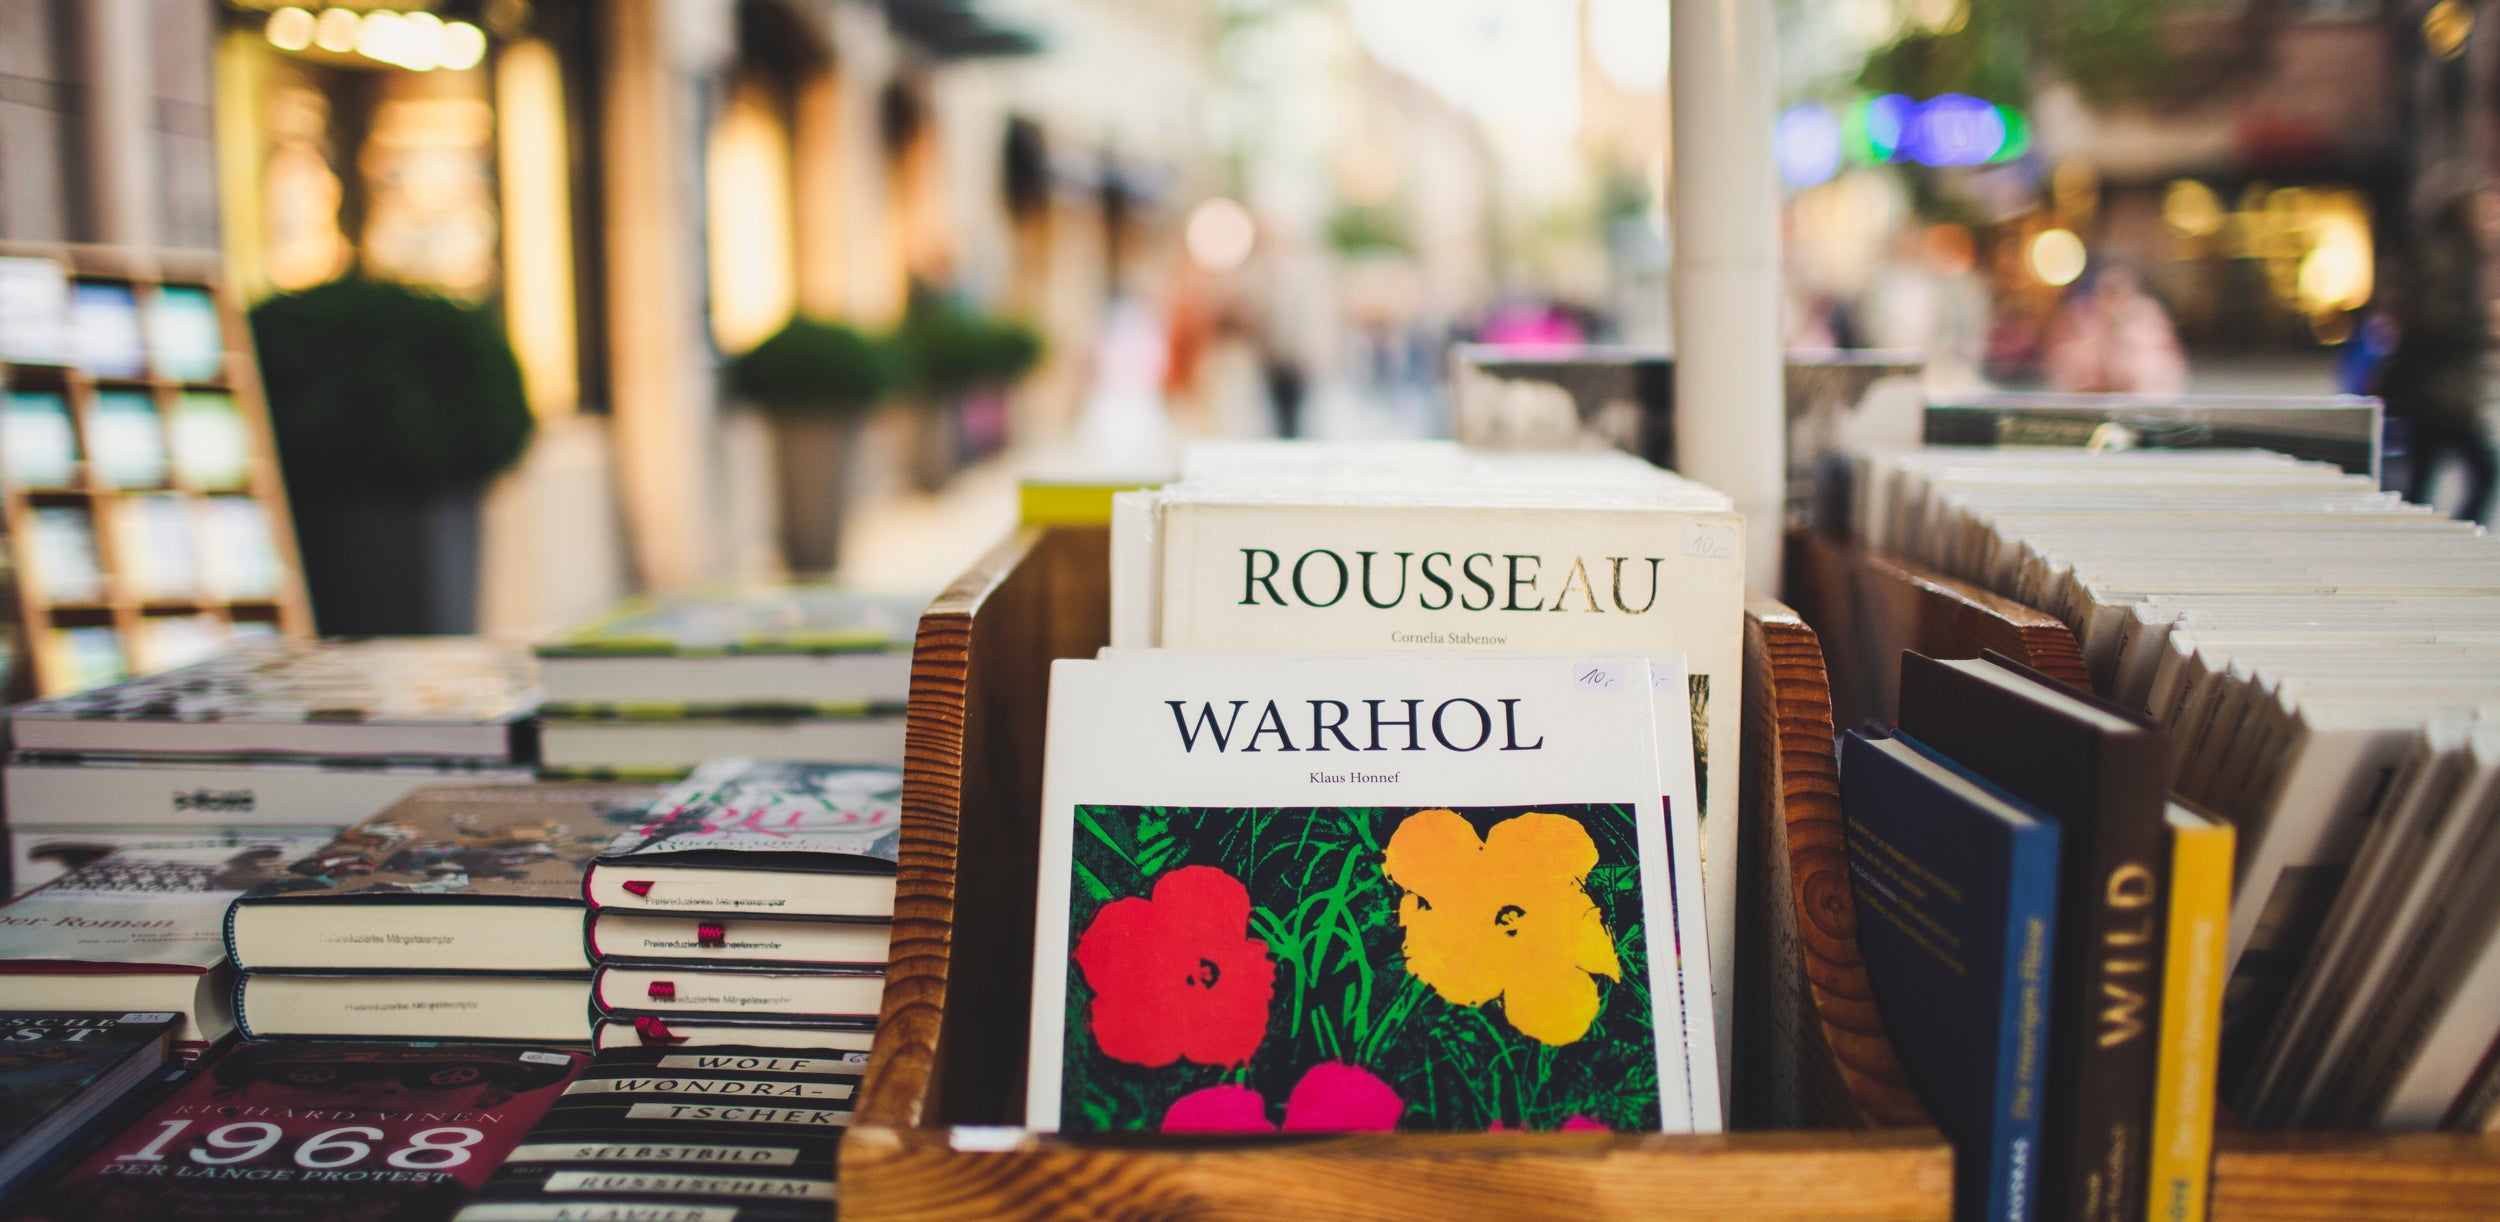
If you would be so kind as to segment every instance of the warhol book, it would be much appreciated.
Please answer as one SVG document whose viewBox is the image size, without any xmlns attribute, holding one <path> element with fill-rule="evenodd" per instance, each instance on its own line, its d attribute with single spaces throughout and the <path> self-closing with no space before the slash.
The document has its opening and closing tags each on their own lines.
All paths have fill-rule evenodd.
<svg viewBox="0 0 2500 1222">
<path fill-rule="evenodd" d="M 1684 1010 L 1709 996 L 1679 953 L 1647 660 L 1485 656 L 1397 659 L 1149 653 L 1055 664 L 1049 701 L 1027 1126 L 1093 1132 L 1602 1129 L 1681 1132 L 1718 1123 L 1689 1094 Z"/>
<path fill-rule="evenodd" d="M 156 1222 L 168 1218 L 265 1222 L 414 1222 L 448 1217 L 481 1185 L 589 1059 L 586 1053 L 534 1048 L 353 1043 L 248 1043 L 235 1046 L 204 1068 L 167 1099 L 9 1215 L 16 1222 Z"/>
</svg>

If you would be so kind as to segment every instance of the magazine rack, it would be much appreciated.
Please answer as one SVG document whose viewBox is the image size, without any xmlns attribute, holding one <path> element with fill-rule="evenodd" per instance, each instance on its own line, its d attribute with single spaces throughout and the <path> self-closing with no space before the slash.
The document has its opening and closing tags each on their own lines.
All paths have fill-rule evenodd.
<svg viewBox="0 0 2500 1222">
<path fill-rule="evenodd" d="M 56 634 L 81 629 L 110 630 L 130 673 L 159 668 L 147 649 L 151 624 L 173 619 L 195 620 L 222 634 L 240 623 L 302 639 L 314 630 L 248 326 L 224 280 L 221 262 L 214 252 L 148 251 L 108 247 L 0 243 L 0 257 L 39 259 L 58 265 L 73 283 L 125 287 L 141 315 L 164 289 L 204 292 L 212 300 L 223 354 L 213 375 L 199 369 L 186 376 L 154 366 L 129 376 L 94 374 L 76 364 L 0 364 L 0 388 L 59 397 L 78 437 L 75 473 L 63 486 L 0 487 L 0 524 L 11 544 L 9 612 L 16 626 L 7 700 L 58 694 L 79 686 Z M 276 573 L 269 591 L 233 598 L 203 588 L 178 595 L 151 594 L 137 581 L 140 558 L 126 554 L 129 534 L 116 528 L 143 497 L 178 497 L 192 514 L 217 501 L 242 499 L 257 503 Z M 99 393 L 140 395 L 152 407 L 158 436 L 168 440 L 177 407 L 188 393 L 230 397 L 245 447 L 243 477 L 238 487 L 188 487 L 176 462 L 152 487 L 119 487 L 107 481 L 95 460 Z M 91 533 L 102 588 L 92 600 L 54 601 L 27 572 L 36 510 L 53 508 L 83 513 Z M 190 554 L 195 573 L 206 558 L 204 547 Z"/>
<path fill-rule="evenodd" d="M 2211 1216 L 2223 1222 L 2263 1219 L 2309 1220 L 2486 1219 L 2500 1216 L 2500 1135 L 2429 1133 L 2252 1133 L 2218 1132 Z M 1824 537 L 1791 534 L 1789 593 L 1824 632 L 1824 648 L 1831 657 L 1835 705 L 1850 674 L 1867 675 L 1883 660 L 1896 672 L 1901 648 L 1913 648 L 1937 657 L 1973 657 L 1991 648 L 2088 690 L 2079 650 L 2070 631 L 2051 615 L 1913 564 Z M 1890 684 L 1869 693 L 1860 687 L 1857 702 L 1889 722 Z M 1828 1024 L 1843 1012 L 1827 1007 L 1823 1016 Z M 1800 822 L 1793 810 L 1785 822 L 1792 830 Z"/>
<path fill-rule="evenodd" d="M 1784 1081 L 1821 1084 L 1822 1101 L 1767 1109 L 1800 1116 L 1820 1109 L 1843 1128 L 1688 1136 L 1583 1134 L 1377 1135 L 1277 1138 L 1065 1137 L 1018 1130 L 1023 1107 L 1047 669 L 1052 658 L 1089 656 L 1107 640 L 1108 532 L 1100 527 L 1027 530 L 996 547 L 933 603 L 922 619 L 915 656 L 893 952 L 873 1061 L 842 1157 L 843 1212 L 850 1219 L 1165 1217 L 1688 1219 L 1948 1219 L 1951 1153 L 1910 1101 L 1862 988 L 1850 995 L 1851 941 L 1825 936 L 1834 912 L 1806 925 L 1811 953 L 1791 958 L 1800 978 L 1783 1011 L 1795 1020 L 1826 995 L 1852 1020 L 1835 1046 L 1783 1056 Z M 1803 846 L 1828 858 L 1838 846 L 1828 706 L 1810 630 L 1776 602 L 1749 607 L 1747 693 L 1750 801 L 1763 801 L 1793 783 L 1827 796 L 1806 806 L 1829 824 Z M 1738 1042 L 1738 1099 L 1766 1077 L 1759 1048 Z M 1876 1110 L 1854 1105 L 1852 1091 L 1889 1089 Z M 1786 899 L 1786 883 L 1753 889 L 1755 903 Z M 1829 868 L 1803 871 L 1828 900 Z M 1869 1113 L 1920 1128 L 1867 1128 Z M 1772 1008 L 1740 997 L 1749 1014 Z"/>
</svg>

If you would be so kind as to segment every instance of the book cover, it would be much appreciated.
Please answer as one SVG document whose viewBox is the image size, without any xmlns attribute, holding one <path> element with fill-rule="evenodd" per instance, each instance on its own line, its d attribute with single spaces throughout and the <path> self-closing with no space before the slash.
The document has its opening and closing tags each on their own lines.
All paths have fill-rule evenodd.
<svg viewBox="0 0 2500 1222">
<path fill-rule="evenodd" d="M 87 453 L 95 476 L 104 486 L 121 489 L 164 487 L 169 469 L 165 433 L 151 397 L 144 391 L 100 391 L 95 396 L 86 421 Z"/>
<path fill-rule="evenodd" d="M 127 846 L 85 865 L 0 908 L 0 972 L 91 969 L 146 972 L 202 973 L 225 959 L 223 922 L 226 907 L 244 891 L 279 876 L 288 862 L 320 845 L 326 837 L 308 833 Z"/>
<path fill-rule="evenodd" d="M 2015 1222 L 2043 1215 L 2036 1190 L 2040 1125 L 2051 1102 L 2043 1093 L 2045 1046 L 2053 992 L 2048 969 L 2055 928 L 2060 827 L 2025 804 L 1919 748 L 1908 736 L 1876 741 L 1849 731 L 1843 743 L 1842 788 L 1850 877 L 1859 913 L 1858 938 L 1879 1008 L 1922 1102 L 1956 1147 L 1956 1217 L 1967 1222 Z"/>
<path fill-rule="evenodd" d="M 135 290 L 127 283 L 78 280 L 71 283 L 68 309 L 69 338 L 76 365 L 99 378 L 138 378 L 146 376 L 146 350 Z"/>
<path fill-rule="evenodd" d="M 2132 1222 L 2143 1217 L 2147 1199 L 2146 1164 L 2161 997 L 2164 827 L 2170 759 L 2168 738 L 2160 730 L 2075 690 L 2001 659 L 1943 661 L 1905 652 L 1899 706 L 1899 729 L 1935 752 L 2048 813 L 2061 824 L 2062 861 L 2054 994 L 2063 1001 L 2051 1014 L 2047 1095 L 2058 1102 L 2044 1117 L 2040 1192 L 2048 1213 L 2093 1222 Z"/>
<path fill-rule="evenodd" d="M 14 489 L 43 489 L 73 487 L 77 484 L 78 443 L 65 399 L 58 391 L 32 391 L 12 390 L 5 393 L 5 413 L 0 415 L 0 456 L 6 459 L 0 472 Z"/>
<path fill-rule="evenodd" d="M 146 316 L 146 336 L 151 362 L 160 378 L 186 382 L 211 382 L 223 376 L 225 352 L 220 313 L 214 296 L 206 287 L 190 285 L 163 285 L 153 293 Z"/>
<path fill-rule="evenodd" d="M 477 638 L 407 638 L 248 642 L 210 661 L 93 690 L 17 706 L 9 712 L 15 747 L 30 750 L 158 751 L 230 754 L 476 756 L 527 759 L 527 725 L 536 703 L 536 669 L 527 652 Z"/>
<path fill-rule="evenodd" d="M 28 547 L 19 562 L 27 568 L 42 599 L 55 603 L 102 602 L 106 596 L 106 583 L 99 557 L 93 519 L 88 509 L 68 506 L 36 506 L 29 511 Z M 89 629 L 69 628 L 55 631 L 79 632 Z"/>
<path fill-rule="evenodd" d="M 892 877 L 899 849 L 901 781 L 899 768 L 732 758 L 709 761 L 651 805 L 646 820 L 619 835 L 592 863 L 583 886 L 591 906 L 756 915 L 883 915 L 892 909 Z M 813 878 L 800 887 L 779 876 L 790 873 L 861 876 L 853 879 Z"/>
<path fill-rule="evenodd" d="M 1677 950 L 1664 809 L 1646 659 L 1477 656 L 1397 659 L 1145 653 L 1115 659 L 1059 661 L 1053 668 L 1045 772 L 1027 1127 L 1076 1131 L 1470 1130 L 1587 1128 L 1684 1131 L 1718 1124 L 1688 1094 L 1683 1006 L 1709 992 Z"/>
<path fill-rule="evenodd" d="M 2174 802 L 2167 809 L 2169 879 L 2162 1003 L 2147 1178 L 2150 1186 L 2147 1216 L 2158 1222 L 2203 1222 L 2208 1210 L 2223 984 L 2236 832 L 2230 824 Z"/>
<path fill-rule="evenodd" d="M 362 760 L 159 754 L 141 756 L 105 753 L 17 752 L 8 757 L 4 772 L 11 824 L 50 827 L 128 825 L 197 826 L 209 822 L 257 826 L 287 825 L 331 831 L 374 815 L 414 790 L 430 785 L 527 783 L 533 776 L 528 768 L 505 761 L 471 758 Z"/>
<path fill-rule="evenodd" d="M 170 1218 L 267 1222 L 377 1222 L 447 1217 L 478 1188 L 590 1058 L 582 1052 L 512 1047 L 259 1043 L 235 1045 L 133 1125 L 18 1208 L 20 1222 L 157 1222 Z"/>
<path fill-rule="evenodd" d="M 172 465 L 182 484 L 199 491 L 237 491 L 248 486 L 251 459 L 248 429 L 232 395 L 224 393 L 191 392 L 181 395 L 169 423 Z"/>
<path fill-rule="evenodd" d="M 106 1114 L 124 1096 L 148 1083 L 170 1055 L 170 1038 L 180 1029 L 180 1015 L 165 1013 L 0 1011 L 0 1200 L 13 1195 L 42 1170 L 42 1164 Z"/>
<path fill-rule="evenodd" d="M 1724 510 L 1564 502 L 1515 507 L 1470 506 L 1472 495 L 1442 504 L 1168 504 L 1163 509 L 1157 645 L 1176 648 L 1404 651 L 1439 657 L 1458 651 L 1539 650 L 1645 655 L 1682 651 L 1687 660 L 1700 806 L 1709 948 L 1713 961 L 1732 961 L 1734 949 L 1744 572 L 1742 518 Z M 1714 1021 L 1725 1031 L 1733 1018 L 1731 994 L 1718 999 Z"/>
<path fill-rule="evenodd" d="M 732 1211 L 741 1220 L 826 1217 L 835 1193 L 835 1152 L 867 1060 L 860 1054 L 785 1053 L 769 1049 L 725 1049 L 702 1053 L 640 1048 L 602 1052 L 542 1119 L 461 1217 L 514 1218 L 547 1215 L 544 1207 L 560 1201 L 587 1210 L 632 1210 L 653 1207 L 703 1217 L 702 1210 Z M 535 1216 L 520 1211 L 537 1202 L 543 1211 Z"/>
<path fill-rule="evenodd" d="M 414 792 L 287 867 L 283 874 L 238 897 L 228 916 L 233 959 L 244 970 L 279 968 L 494 970 L 584 970 L 589 964 L 582 945 L 582 880 L 592 858 L 624 829 L 642 820 L 657 788 L 631 785 L 521 784 L 433 787 Z"/>
</svg>

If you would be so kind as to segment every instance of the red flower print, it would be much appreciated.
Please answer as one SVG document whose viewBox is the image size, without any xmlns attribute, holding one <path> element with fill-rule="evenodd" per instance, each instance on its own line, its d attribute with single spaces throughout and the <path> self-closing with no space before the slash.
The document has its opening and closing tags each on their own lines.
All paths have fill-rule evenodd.
<svg viewBox="0 0 2500 1222">
<path fill-rule="evenodd" d="M 1332 1060 L 1312 1066 L 1295 1085 L 1284 1107 L 1283 1132 L 1394 1131 L 1405 1106 L 1391 1087 L 1366 1070 Z M 1161 1132 L 1272 1133 L 1280 1127 L 1267 1119 L 1265 1101 L 1252 1089 L 1234 1083 L 1194 1091 L 1173 1101 L 1162 1120 Z"/>
<path fill-rule="evenodd" d="M 1089 1021 L 1099 1048 L 1112 1059 L 1148 1067 L 1162 1067 L 1183 1059 L 1207 1065 L 1239 1065 L 1249 1060 L 1264 1038 L 1276 969 L 1265 942 L 1247 936 L 1250 905 L 1244 884 L 1217 868 L 1191 865 L 1166 874 L 1156 881 L 1151 898 L 1126 897 L 1102 907 L 1079 940 L 1072 957 L 1094 994 Z"/>
</svg>

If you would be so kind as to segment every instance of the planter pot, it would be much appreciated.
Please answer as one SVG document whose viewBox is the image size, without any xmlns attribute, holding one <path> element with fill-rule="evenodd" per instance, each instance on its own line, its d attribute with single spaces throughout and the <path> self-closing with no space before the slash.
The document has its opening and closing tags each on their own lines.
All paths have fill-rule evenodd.
<svg viewBox="0 0 2500 1222">
<path fill-rule="evenodd" d="M 844 516 L 853 483 L 852 470 L 860 425 L 857 412 L 804 411 L 773 414 L 779 539 L 785 563 L 792 575 L 823 575 L 835 568 Z"/>
<path fill-rule="evenodd" d="M 389 497 L 302 496 L 292 500 L 295 527 L 316 624 L 325 635 L 467 634 L 477 631 L 481 492 L 470 489 Z"/>
</svg>

